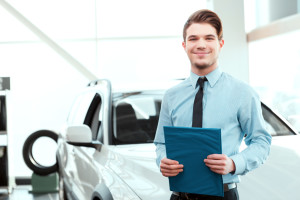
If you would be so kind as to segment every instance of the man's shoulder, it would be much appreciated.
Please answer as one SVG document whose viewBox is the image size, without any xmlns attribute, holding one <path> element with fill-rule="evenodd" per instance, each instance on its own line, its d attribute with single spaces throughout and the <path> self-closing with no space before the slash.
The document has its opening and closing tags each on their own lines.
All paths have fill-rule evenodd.
<svg viewBox="0 0 300 200">
<path fill-rule="evenodd" d="M 227 73 L 223 72 L 223 76 L 225 80 L 229 82 L 230 84 L 235 85 L 240 87 L 251 88 L 251 87 L 248 83 L 233 76 Z"/>
<path fill-rule="evenodd" d="M 241 94 L 257 95 L 256 92 L 252 86 L 248 83 L 233 76 L 227 73 L 223 72 L 223 77 L 226 82 L 227 80 L 228 85 L 234 90 L 239 92 Z"/>
</svg>

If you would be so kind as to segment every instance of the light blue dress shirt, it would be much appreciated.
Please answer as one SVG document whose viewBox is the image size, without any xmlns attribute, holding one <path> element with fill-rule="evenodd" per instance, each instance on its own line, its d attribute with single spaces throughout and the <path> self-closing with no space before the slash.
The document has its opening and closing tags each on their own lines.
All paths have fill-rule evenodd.
<svg viewBox="0 0 300 200">
<path fill-rule="evenodd" d="M 264 162 L 269 154 L 271 139 L 271 135 L 265 130 L 265 122 L 262 115 L 261 104 L 257 93 L 247 84 L 234 78 L 228 74 L 221 71 L 218 66 L 218 68 L 206 75 L 207 80 L 204 85 L 203 110 L 203 128 L 221 128 L 222 146 L 222 152 L 234 161 L 236 168 L 234 174 L 230 173 L 223 176 L 223 182 L 226 183 L 240 182 L 239 175 L 243 175 L 256 168 Z M 191 72 L 190 77 L 167 91 L 164 96 L 163 100 L 156 134 L 154 142 L 156 146 L 157 161 L 158 167 L 162 158 L 166 157 L 165 143 L 163 126 L 171 126 L 192 127 L 192 119 L 194 98 L 199 88 L 197 81 L 199 76 Z M 239 153 L 240 146 L 243 139 L 245 139 L 246 149 Z"/>
</svg>

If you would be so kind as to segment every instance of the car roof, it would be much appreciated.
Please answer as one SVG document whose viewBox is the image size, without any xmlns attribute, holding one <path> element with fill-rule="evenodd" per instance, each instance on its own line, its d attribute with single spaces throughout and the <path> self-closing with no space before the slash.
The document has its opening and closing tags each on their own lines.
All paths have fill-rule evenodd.
<svg viewBox="0 0 300 200">
<path fill-rule="evenodd" d="M 163 91 L 168 89 L 180 83 L 183 79 L 174 79 L 176 80 L 162 81 L 145 81 L 135 82 L 131 82 L 123 83 L 125 82 L 119 83 L 112 83 L 112 93 L 124 93 L 144 91 Z"/>
</svg>

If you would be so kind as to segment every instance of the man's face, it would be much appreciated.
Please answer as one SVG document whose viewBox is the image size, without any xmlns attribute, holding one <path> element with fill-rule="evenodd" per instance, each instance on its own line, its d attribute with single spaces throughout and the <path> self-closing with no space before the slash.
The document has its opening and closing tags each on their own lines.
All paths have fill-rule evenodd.
<svg viewBox="0 0 300 200">
<path fill-rule="evenodd" d="M 207 23 L 195 23 L 190 25 L 190 26 L 186 31 L 186 36 L 185 40 L 182 44 L 189 58 L 191 63 L 192 71 L 195 73 L 202 71 L 210 71 L 214 70 L 217 66 L 217 61 L 219 53 L 224 44 L 224 40 L 219 40 L 216 31 L 214 27 Z"/>
</svg>

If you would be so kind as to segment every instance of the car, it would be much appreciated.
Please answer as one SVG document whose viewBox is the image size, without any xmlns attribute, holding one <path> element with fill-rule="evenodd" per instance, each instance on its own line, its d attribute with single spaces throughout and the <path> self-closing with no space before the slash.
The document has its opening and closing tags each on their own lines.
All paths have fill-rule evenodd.
<svg viewBox="0 0 300 200">
<path fill-rule="evenodd" d="M 280 104 L 280 106 L 278 109 L 282 114 L 293 126 L 299 133 L 300 131 L 300 98 L 298 97 L 296 98 L 287 100 Z"/>
<path fill-rule="evenodd" d="M 160 200 L 169 199 L 171 194 L 168 178 L 162 176 L 156 163 L 155 145 L 153 143 L 159 116 L 162 98 L 167 87 L 127 89 L 119 90 L 113 89 L 110 80 L 98 80 L 92 82 L 78 95 L 72 106 L 65 124 L 59 133 L 57 143 L 57 157 L 59 172 L 60 199 L 97 200 L 132 200 L 136 199 L 151 200 L 156 199 Z M 300 165 L 299 134 L 286 120 L 262 103 L 262 109 L 267 128 L 273 138 L 273 142 L 269 159 L 264 165 L 242 177 L 242 181 L 238 186 L 241 199 L 264 199 L 298 199 L 297 189 L 300 181 L 295 177 L 300 177 L 300 173 L 298 169 Z M 241 149 L 246 147 L 242 145 Z"/>
</svg>

